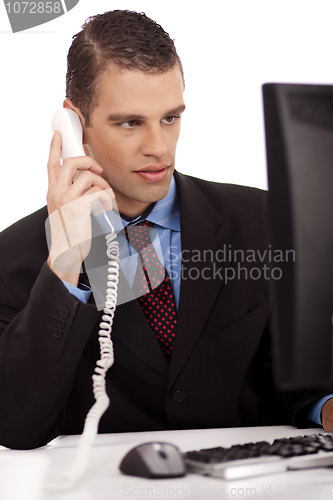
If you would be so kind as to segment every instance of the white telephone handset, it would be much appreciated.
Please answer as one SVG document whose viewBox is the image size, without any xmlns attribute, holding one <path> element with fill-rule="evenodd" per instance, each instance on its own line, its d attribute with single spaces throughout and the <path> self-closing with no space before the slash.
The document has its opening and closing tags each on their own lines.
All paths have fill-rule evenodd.
<svg viewBox="0 0 333 500">
<path fill-rule="evenodd" d="M 100 201 L 93 202 L 92 210 L 95 215 L 103 214 L 112 232 L 105 236 L 107 247 L 106 253 L 109 258 L 108 265 L 107 289 L 104 310 L 99 331 L 99 338 L 101 357 L 97 360 L 94 373 L 92 377 L 93 383 L 93 391 L 96 401 L 86 416 L 84 428 L 78 444 L 76 455 L 72 464 L 61 479 L 55 482 L 46 483 L 46 489 L 57 490 L 63 490 L 72 487 L 82 475 L 86 467 L 88 461 L 90 448 L 97 433 L 100 418 L 109 406 L 109 400 L 105 388 L 105 378 L 106 372 L 112 365 L 114 361 L 111 334 L 113 319 L 116 307 L 119 276 L 119 245 L 116 239 L 116 233 Z M 83 132 L 78 115 L 69 108 L 61 108 L 55 114 L 52 121 L 52 129 L 61 131 L 62 137 L 62 159 L 69 157 L 81 156 L 85 155 L 82 143 Z M 83 172 L 78 171 L 73 181 Z"/>
<path fill-rule="evenodd" d="M 62 133 L 62 158 L 63 160 L 69 157 L 84 156 L 85 154 L 82 143 L 83 131 L 78 115 L 72 110 L 68 108 L 60 108 L 55 113 L 52 120 L 52 127 L 53 131 L 58 130 Z"/>
<path fill-rule="evenodd" d="M 52 120 L 52 128 L 53 132 L 58 129 L 61 133 L 62 139 L 62 151 L 61 156 L 63 161 L 67 158 L 81 156 L 85 156 L 85 152 L 82 145 L 83 131 L 79 117 L 74 111 L 68 108 L 60 108 L 55 113 Z M 92 204 L 92 211 L 94 215 L 99 215 L 105 211 L 101 202 L 97 201 Z M 83 171 L 78 171 L 73 180 L 73 183 L 82 172 Z"/>
</svg>

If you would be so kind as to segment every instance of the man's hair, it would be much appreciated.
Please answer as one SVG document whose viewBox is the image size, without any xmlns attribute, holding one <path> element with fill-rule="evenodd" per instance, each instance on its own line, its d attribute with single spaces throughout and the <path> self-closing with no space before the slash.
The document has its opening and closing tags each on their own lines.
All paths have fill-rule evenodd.
<svg viewBox="0 0 333 500">
<path fill-rule="evenodd" d="M 82 27 L 82 31 L 73 36 L 73 41 L 68 53 L 67 62 L 66 89 L 66 95 L 81 112 L 85 119 L 86 126 L 90 126 L 90 115 L 93 108 L 97 103 L 95 89 L 98 77 L 107 67 L 111 63 L 115 64 L 122 68 L 153 73 L 163 72 L 174 67 L 177 62 L 183 77 L 183 69 L 173 41 L 167 33 L 155 22 L 144 14 L 126 10 L 115 10 L 90 17 Z"/>
</svg>

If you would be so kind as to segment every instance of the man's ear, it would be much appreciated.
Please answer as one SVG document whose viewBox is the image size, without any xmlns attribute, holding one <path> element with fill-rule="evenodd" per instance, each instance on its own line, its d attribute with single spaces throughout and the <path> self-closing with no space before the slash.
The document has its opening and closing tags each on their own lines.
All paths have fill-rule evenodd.
<svg viewBox="0 0 333 500">
<path fill-rule="evenodd" d="M 83 131 L 83 138 L 82 136 L 83 147 L 87 156 L 90 156 L 89 152 L 86 146 L 87 143 L 86 143 L 84 131 L 85 125 L 85 120 L 80 110 L 80 109 L 75 106 L 74 105 L 71 100 L 66 98 L 63 103 L 63 107 L 66 108 L 72 109 L 78 116 L 80 120 Z"/>
</svg>

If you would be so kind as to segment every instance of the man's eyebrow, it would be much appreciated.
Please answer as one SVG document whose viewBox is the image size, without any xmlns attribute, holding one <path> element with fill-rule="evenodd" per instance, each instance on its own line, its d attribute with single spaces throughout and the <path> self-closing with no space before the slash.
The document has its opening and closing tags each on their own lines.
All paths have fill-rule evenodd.
<svg viewBox="0 0 333 500">
<path fill-rule="evenodd" d="M 169 116 L 179 114 L 185 111 L 186 106 L 184 105 L 186 104 L 183 104 L 174 109 L 169 111 L 170 112 L 165 113 L 165 116 Z"/>
<path fill-rule="evenodd" d="M 141 120 L 145 118 L 145 116 L 143 115 L 135 114 L 115 113 L 113 114 L 109 114 L 107 117 L 107 121 L 124 122 L 134 120 Z M 185 105 L 183 104 L 171 110 L 164 113 L 164 116 L 169 116 L 178 114 L 182 113 L 185 109 Z"/>
</svg>

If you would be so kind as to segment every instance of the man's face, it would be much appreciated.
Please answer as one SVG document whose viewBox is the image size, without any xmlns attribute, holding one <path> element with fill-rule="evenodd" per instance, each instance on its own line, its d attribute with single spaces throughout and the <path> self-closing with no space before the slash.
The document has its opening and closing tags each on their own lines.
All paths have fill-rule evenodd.
<svg viewBox="0 0 333 500">
<path fill-rule="evenodd" d="M 151 74 L 136 70 L 121 69 L 113 65 L 99 77 L 96 89 L 97 103 L 91 114 L 90 127 L 84 127 L 84 135 L 89 154 L 104 168 L 103 175 L 115 192 L 118 209 L 127 216 L 135 216 L 141 214 L 150 204 L 167 196 L 174 168 L 176 147 L 180 131 L 180 117 L 185 108 L 183 97 L 184 86 L 180 70 L 177 66 L 163 73 Z"/>
</svg>

